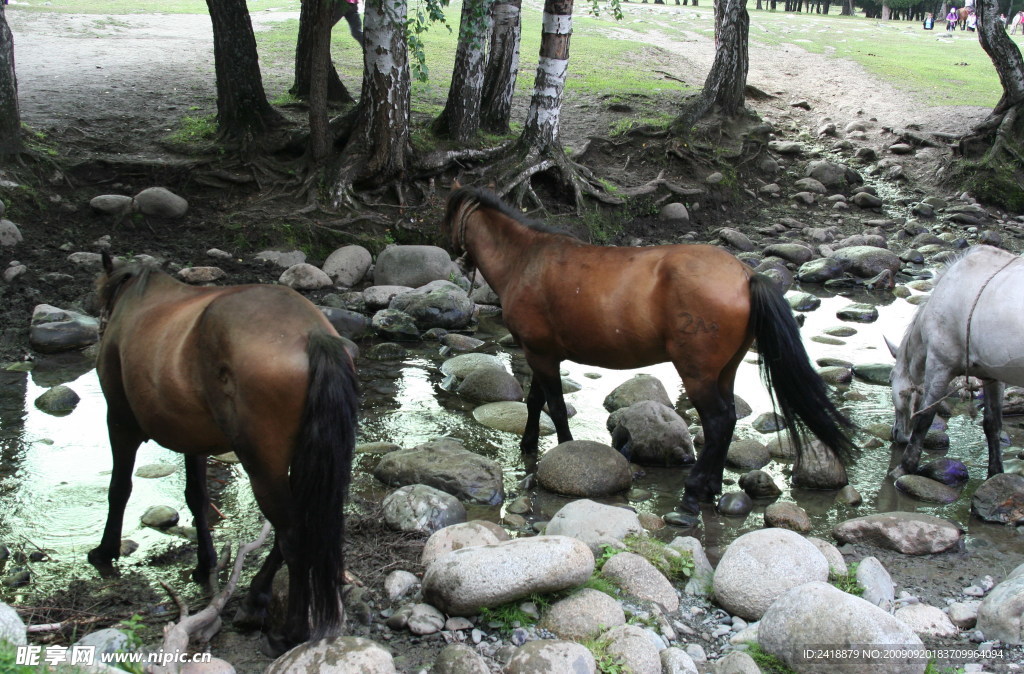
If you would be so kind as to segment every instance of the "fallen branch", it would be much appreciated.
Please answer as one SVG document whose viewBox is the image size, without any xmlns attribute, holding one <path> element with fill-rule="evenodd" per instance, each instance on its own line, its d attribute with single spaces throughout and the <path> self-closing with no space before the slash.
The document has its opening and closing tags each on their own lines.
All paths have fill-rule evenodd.
<svg viewBox="0 0 1024 674">
<path fill-rule="evenodd" d="M 181 615 L 178 622 L 165 626 L 161 652 L 176 656 L 187 651 L 191 637 L 195 636 L 207 642 L 220 628 L 220 616 L 226 604 L 236 589 L 244 563 L 245 556 L 263 545 L 272 529 L 268 520 L 264 525 L 257 539 L 239 547 L 230 578 L 222 590 L 216 594 L 207 607 L 192 616 L 188 615 L 188 608 L 181 598 L 166 585 L 164 585 L 179 608 Z M 148 668 L 150 674 L 175 674 L 180 671 L 180 664 L 168 658 L 170 664 Z"/>
</svg>

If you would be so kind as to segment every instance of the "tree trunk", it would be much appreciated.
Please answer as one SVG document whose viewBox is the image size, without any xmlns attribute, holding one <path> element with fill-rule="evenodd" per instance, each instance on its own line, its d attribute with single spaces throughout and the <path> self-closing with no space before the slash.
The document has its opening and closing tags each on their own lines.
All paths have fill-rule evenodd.
<svg viewBox="0 0 1024 674">
<path fill-rule="evenodd" d="M 297 99 L 307 99 L 310 94 L 311 60 L 311 50 L 313 30 L 312 8 L 316 0 L 303 0 L 301 6 L 295 61 L 295 75 L 293 84 L 288 92 Z M 333 63 L 328 56 L 326 73 L 327 81 L 327 96 L 329 101 L 337 103 L 350 103 L 354 100 L 347 88 L 341 80 Z M 332 28 L 342 16 L 339 12 L 329 11 Z M 331 7 L 345 0 L 327 0 Z"/>
<path fill-rule="evenodd" d="M 213 27 L 215 66 L 217 87 L 218 132 L 222 139 L 236 141 L 243 147 L 249 147 L 268 130 L 282 124 L 284 119 L 267 101 L 260 72 L 255 39 L 245 0 L 207 0 Z"/>
<path fill-rule="evenodd" d="M 434 131 L 461 143 L 467 142 L 475 138 L 480 128 L 481 101 L 485 82 L 486 46 L 490 40 L 491 26 L 491 0 L 463 0 L 459 37 L 451 83 L 445 108 L 434 123 Z"/>
<path fill-rule="evenodd" d="M 523 131 L 519 142 L 520 146 L 542 151 L 559 144 L 559 121 L 562 98 L 567 72 L 572 24 L 573 0 L 545 0 L 539 63 L 536 75 L 534 91 Z"/>
<path fill-rule="evenodd" d="M 881 9 L 881 20 L 885 21 L 889 21 L 891 18 L 891 10 L 887 2 L 883 2 Z"/>
<path fill-rule="evenodd" d="M 853 0 L 843 0 L 842 2 L 841 15 L 848 16 L 852 16 L 854 13 Z"/>
<path fill-rule="evenodd" d="M 0 162 L 10 156 L 18 154 L 22 149 L 20 116 L 15 67 L 13 37 L 6 20 L 4 7 L 0 3 Z"/>
<path fill-rule="evenodd" d="M 679 135 L 686 135 L 695 123 L 713 109 L 717 109 L 723 116 L 734 117 L 744 109 L 746 80 L 749 66 L 748 43 L 749 15 L 746 9 L 746 0 L 719 0 L 715 7 L 716 43 L 715 59 L 700 95 L 684 109 L 682 113 L 673 123 L 673 132 Z"/>
<path fill-rule="evenodd" d="M 327 75 L 330 58 L 331 6 L 332 0 L 307 0 L 302 6 L 311 5 L 311 32 L 309 61 L 311 79 L 309 93 L 310 160 L 315 171 L 325 163 L 330 152 L 331 140 L 328 125 L 327 101 L 328 97 L 328 79 Z"/>
<path fill-rule="evenodd" d="M 954 166 L 949 182 L 966 187 L 975 197 L 1014 212 L 1024 211 L 1024 60 L 1016 43 L 1007 33 L 998 17 L 999 11 L 998 0 L 976 0 L 978 40 L 994 64 L 1004 92 L 990 116 L 959 141 L 958 152 L 962 157 Z"/>
<path fill-rule="evenodd" d="M 342 164 L 335 179 L 332 192 L 334 205 L 339 206 L 346 201 L 350 186 L 376 187 L 404 178 L 410 151 L 410 73 L 405 29 L 407 12 L 407 0 L 367 0 L 364 12 L 364 73 L 360 100 L 355 112 L 354 127 L 342 156 Z"/>
<path fill-rule="evenodd" d="M 484 78 L 484 87 L 481 104 L 481 125 L 484 130 L 497 134 L 509 134 L 512 102 L 519 66 L 519 54 L 521 31 L 521 0 L 497 0 L 492 7 L 493 24 L 489 55 Z"/>
</svg>

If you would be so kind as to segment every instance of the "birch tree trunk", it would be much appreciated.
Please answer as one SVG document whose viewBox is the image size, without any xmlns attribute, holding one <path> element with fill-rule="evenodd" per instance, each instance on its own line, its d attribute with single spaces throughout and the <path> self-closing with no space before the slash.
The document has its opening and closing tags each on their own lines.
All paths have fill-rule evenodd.
<svg viewBox="0 0 1024 674">
<path fill-rule="evenodd" d="M 881 21 L 889 21 L 891 18 L 891 10 L 887 2 L 883 2 L 881 9 Z"/>
<path fill-rule="evenodd" d="M 283 123 L 283 118 L 267 101 L 260 72 L 255 39 L 245 0 L 207 0 L 213 27 L 215 66 L 217 87 L 218 132 L 222 139 L 237 141 L 244 147 L 251 145 L 268 130 Z"/>
<path fill-rule="evenodd" d="M 20 115 L 15 67 L 13 35 L 6 21 L 4 6 L 0 3 L 0 161 L 19 153 L 22 148 Z"/>
<path fill-rule="evenodd" d="M 1008 35 L 999 18 L 998 0 L 976 0 L 978 41 L 991 59 L 999 77 L 1003 90 L 1002 96 L 990 115 L 959 142 L 957 150 L 961 158 L 955 163 L 948 181 L 960 188 L 966 187 L 977 198 L 985 202 L 1004 207 L 1012 212 L 1024 212 L 1024 59 L 1015 41 Z"/>
<path fill-rule="evenodd" d="M 491 26 L 491 16 L 490 11 L 492 0 L 463 0 L 458 44 L 451 83 L 445 108 L 434 123 L 435 132 L 448 136 L 456 141 L 464 143 L 475 138 L 480 128 L 481 103 L 485 80 L 486 46 L 490 40 Z"/>
<path fill-rule="evenodd" d="M 481 125 L 484 130 L 497 134 L 509 134 L 512 102 L 519 66 L 519 53 L 521 33 L 521 0 L 496 0 L 492 6 L 492 30 L 489 54 L 484 77 L 484 87 L 481 104 Z"/>
<path fill-rule="evenodd" d="M 406 0 L 366 0 L 364 17 L 364 68 L 363 83 L 353 129 L 341 158 L 342 164 L 333 180 L 332 199 L 335 208 L 347 201 L 349 189 L 354 185 L 376 187 L 404 177 L 411 150 L 409 136 L 410 114 L 410 74 L 405 30 L 407 10 Z"/>
<path fill-rule="evenodd" d="M 520 137 L 519 146 L 534 151 L 542 151 L 559 144 L 559 126 L 562 97 L 568 69 L 569 49 L 572 27 L 573 0 L 545 0 L 540 55 L 535 81 L 534 91 L 523 131 Z"/>
<path fill-rule="evenodd" d="M 306 99 L 310 94 L 311 61 L 313 30 L 312 10 L 315 0 L 303 0 L 301 6 L 298 37 L 296 47 L 294 82 L 288 93 L 297 98 Z M 333 63 L 328 56 L 326 69 L 327 85 L 327 96 L 329 101 L 339 103 L 349 103 L 354 101 L 349 91 L 341 80 Z M 329 12 L 331 19 L 335 17 L 335 12 Z M 328 0 L 328 4 L 333 4 L 337 0 Z M 338 20 L 331 21 L 332 27 Z"/>
<path fill-rule="evenodd" d="M 686 135 L 695 123 L 714 109 L 724 116 L 734 117 L 744 109 L 746 81 L 749 65 L 748 45 L 749 15 L 746 9 L 746 0 L 719 0 L 715 7 L 716 43 L 715 58 L 701 94 L 683 110 L 682 114 L 673 122 L 673 132 L 679 135 Z"/>
</svg>

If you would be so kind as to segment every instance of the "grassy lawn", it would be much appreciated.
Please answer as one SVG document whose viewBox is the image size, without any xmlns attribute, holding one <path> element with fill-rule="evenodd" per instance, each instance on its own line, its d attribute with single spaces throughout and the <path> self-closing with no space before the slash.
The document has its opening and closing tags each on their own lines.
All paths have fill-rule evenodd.
<svg viewBox="0 0 1024 674">
<path fill-rule="evenodd" d="M 753 44 L 790 45 L 836 58 L 849 59 L 916 95 L 925 105 L 994 105 L 1002 92 L 992 64 L 979 45 L 976 34 L 957 30 L 950 39 L 945 37 L 944 22 L 937 22 L 935 31 L 924 31 L 918 22 L 884 22 L 856 17 L 760 11 L 751 9 L 750 39 Z M 596 94 L 612 98 L 659 97 L 686 89 L 685 85 L 664 78 L 657 71 L 671 67 L 671 54 L 644 41 L 645 36 L 655 33 L 674 40 L 714 39 L 712 6 L 684 6 L 623 3 L 624 20 L 618 23 L 606 12 L 599 17 L 589 16 L 585 2 L 577 2 L 567 93 Z M 116 15 L 159 11 L 163 13 L 207 13 L 205 0 L 95 0 L 17 0 L 7 11 L 64 12 Z M 443 104 L 452 69 L 460 6 L 457 1 L 447 10 L 452 31 L 438 24 L 422 36 L 430 81 L 414 84 L 414 96 L 421 98 L 424 113 Z M 525 0 L 523 10 L 523 29 L 518 93 L 528 96 L 532 89 L 540 38 L 541 0 Z M 281 72 L 291 67 L 298 21 L 287 21 L 258 34 L 262 62 L 269 70 Z M 356 88 L 361 76 L 361 54 L 342 24 L 336 30 L 332 46 L 334 59 L 345 82 Z M 248 0 L 251 12 L 298 12 L 300 0 Z M 271 75 L 267 81 L 269 97 L 279 96 L 290 83 L 284 75 Z M 705 73 L 692 73 L 687 79 L 702 83 Z M 411 15 L 422 0 L 410 0 Z"/>
</svg>

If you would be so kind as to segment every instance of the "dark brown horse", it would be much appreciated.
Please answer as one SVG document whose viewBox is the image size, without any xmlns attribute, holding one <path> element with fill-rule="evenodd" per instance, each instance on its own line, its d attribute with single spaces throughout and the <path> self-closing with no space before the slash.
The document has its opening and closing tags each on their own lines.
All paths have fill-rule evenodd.
<svg viewBox="0 0 1024 674">
<path fill-rule="evenodd" d="M 540 411 L 546 400 L 561 443 L 571 439 L 558 369 L 562 360 L 618 369 L 636 368 L 671 360 L 701 420 L 706 444 L 688 476 L 682 508 L 693 515 L 699 514 L 699 502 L 721 492 L 725 458 L 736 423 L 733 389 L 736 370 L 756 338 L 764 377 L 792 433 L 799 454 L 807 445 L 800 441 L 801 423 L 833 450 L 843 455 L 853 447 L 842 427 L 850 424 L 828 399 L 823 382 L 810 365 L 791 310 L 771 280 L 752 271 L 730 254 L 712 246 L 680 245 L 638 248 L 593 246 L 524 219 L 487 191 L 458 187 L 449 198 L 443 228 L 457 254 L 465 253 L 500 297 L 505 323 L 524 351 L 534 374 L 527 398 L 528 419 L 521 446 L 527 457 L 537 455 Z"/>
<path fill-rule="evenodd" d="M 108 407 L 107 420 L 113 458 L 108 517 L 101 543 L 87 557 L 103 573 L 113 573 L 112 561 L 119 556 L 121 531 L 137 449 L 147 438 L 185 455 L 186 497 L 198 534 L 198 563 L 192 578 L 207 583 L 217 562 L 207 519 L 206 455 L 234 451 L 248 474 L 260 509 L 276 529 L 276 543 L 253 580 L 241 613 L 262 623 L 274 574 L 284 562 L 290 568 L 286 635 L 267 635 L 274 650 L 333 633 L 340 625 L 340 589 L 343 567 L 344 504 L 349 483 L 357 417 L 358 395 L 353 365 L 341 339 L 317 308 L 289 287 L 262 285 L 196 287 L 185 285 L 153 267 L 129 265 L 115 271 L 108 256 L 103 257 L 105 272 L 97 282 L 104 325 L 97 368 Z"/>
</svg>

